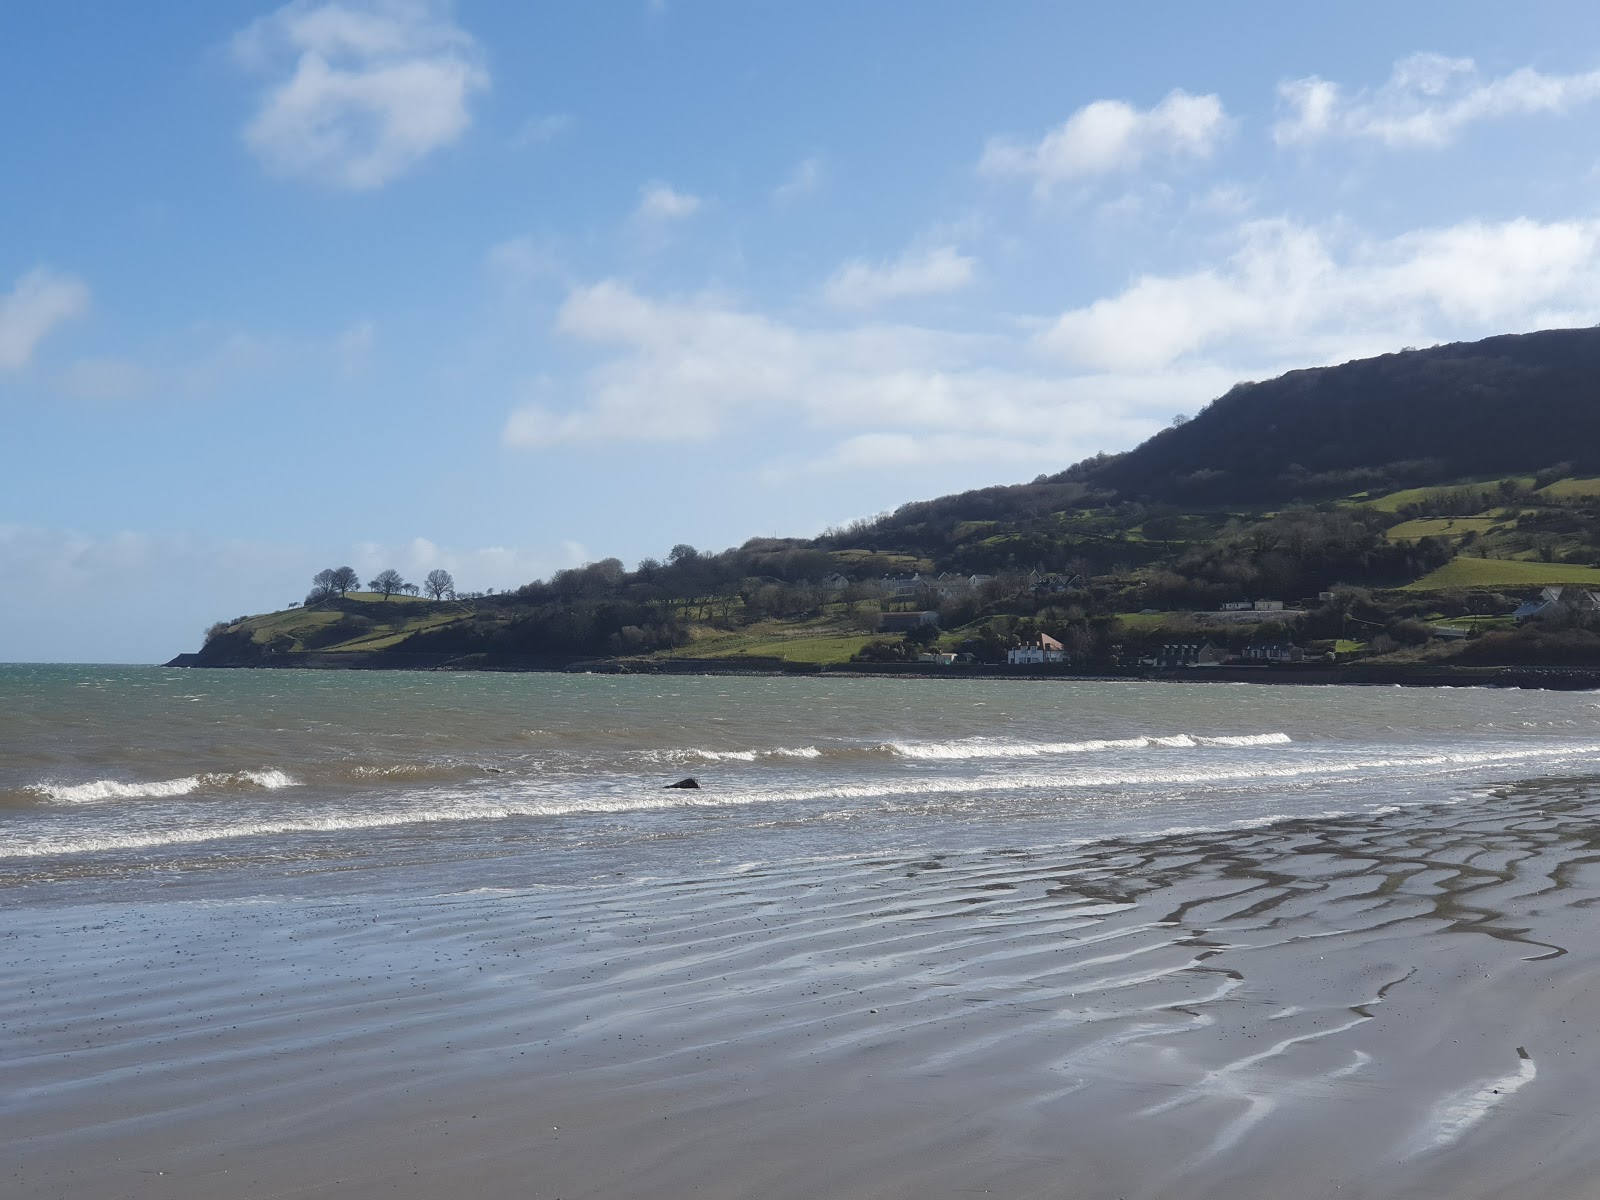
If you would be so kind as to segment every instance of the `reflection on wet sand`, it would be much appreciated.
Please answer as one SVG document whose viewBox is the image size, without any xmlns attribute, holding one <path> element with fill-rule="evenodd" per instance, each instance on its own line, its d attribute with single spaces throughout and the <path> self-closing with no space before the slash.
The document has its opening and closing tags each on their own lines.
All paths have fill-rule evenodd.
<svg viewBox="0 0 1600 1200">
<path fill-rule="evenodd" d="M 1600 946 L 1590 910 L 1600 896 L 1600 803 L 1585 785 L 1550 783 L 1381 815 L 1031 851 L 782 864 L 688 880 L 456 895 L 417 903 L 175 905 L 31 913 L 5 942 L 0 1013 L 12 1050 L 6 1141 L 16 1196 L 228 1195 L 855 1196 L 1233 1197 L 1590 1195 L 1600 1083 L 1593 1040 Z"/>
</svg>

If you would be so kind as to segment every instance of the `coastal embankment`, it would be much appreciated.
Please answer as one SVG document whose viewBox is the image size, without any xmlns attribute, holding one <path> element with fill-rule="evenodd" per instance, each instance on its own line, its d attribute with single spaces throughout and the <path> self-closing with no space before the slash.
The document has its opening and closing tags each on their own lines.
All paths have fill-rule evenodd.
<svg viewBox="0 0 1600 1200">
<path fill-rule="evenodd" d="M 1600 668 L 1539 665 L 1478 667 L 1400 664 L 1270 664 L 1173 669 L 1135 667 L 1086 669 L 1053 664 L 1014 667 L 986 664 L 862 663 L 824 664 L 789 662 L 779 658 L 657 659 L 603 659 L 518 656 L 338 652 L 297 654 L 249 661 L 206 661 L 194 653 L 180 654 L 163 665 L 173 668 L 302 670 L 556 672 L 682 676 L 824 676 L 834 679 L 861 678 L 1059 680 L 1096 681 L 1122 680 L 1320 685 L 1341 684 L 1389 686 L 1496 687 L 1572 690 L 1600 690 Z"/>
</svg>

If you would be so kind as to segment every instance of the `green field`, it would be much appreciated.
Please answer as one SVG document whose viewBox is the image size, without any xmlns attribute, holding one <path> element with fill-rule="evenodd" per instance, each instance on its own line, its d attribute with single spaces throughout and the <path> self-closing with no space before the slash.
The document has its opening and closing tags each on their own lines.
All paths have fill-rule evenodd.
<svg viewBox="0 0 1600 1200">
<path fill-rule="evenodd" d="M 1480 482 L 1411 488 L 1398 491 L 1377 498 L 1364 501 L 1369 506 L 1380 511 L 1393 513 L 1408 505 L 1422 503 L 1436 496 L 1470 490 L 1481 491 L 1485 505 L 1499 496 L 1498 484 L 1501 480 L 1488 480 Z M 1518 482 L 1529 488 L 1535 480 L 1530 476 L 1519 478 Z"/>
<path fill-rule="evenodd" d="M 688 644 L 662 653 L 659 657 L 677 659 L 711 659 L 749 657 L 779 658 L 798 663 L 827 663 L 844 662 L 876 636 L 862 633 L 847 633 L 826 618 L 800 623 L 762 621 L 742 630 L 730 631 L 703 625 L 691 626 Z"/>
<path fill-rule="evenodd" d="M 359 614 L 374 622 L 372 628 L 342 642 L 314 646 L 320 652 L 370 651 L 389 648 L 412 633 L 449 624 L 470 614 L 469 606 L 453 604 L 442 606 L 413 597 L 394 597 L 387 603 L 373 593 L 351 593 L 351 598 L 373 604 L 375 612 Z M 294 651 L 311 649 L 328 628 L 350 616 L 341 609 L 319 607 L 297 608 L 251 617 L 233 624 L 230 628 L 248 630 L 255 644 L 268 645 L 288 638 Z"/>
<path fill-rule="evenodd" d="M 1146 632 L 1155 630 L 1177 619 L 1188 619 L 1192 615 L 1187 611 L 1164 611 L 1149 613 L 1117 613 L 1116 618 L 1120 625 L 1131 632 Z"/>
<path fill-rule="evenodd" d="M 1386 536 L 1393 541 L 1414 540 L 1424 537 L 1461 537 L 1472 531 L 1482 535 L 1495 527 L 1498 522 L 1494 516 L 1464 516 L 1459 517 L 1421 518 L 1403 522 L 1389 529 Z"/>
<path fill-rule="evenodd" d="M 1402 589 L 1408 591 L 1427 591 L 1464 588 L 1523 588 L 1559 584 L 1577 584 L 1600 585 L 1600 569 L 1592 567 L 1513 560 L 1496 560 L 1458 556 L 1452 561 Z"/>
<path fill-rule="evenodd" d="M 1572 499 L 1600 497 L 1600 478 L 1570 478 L 1557 481 L 1539 490 L 1536 494 L 1554 499 Z"/>
</svg>

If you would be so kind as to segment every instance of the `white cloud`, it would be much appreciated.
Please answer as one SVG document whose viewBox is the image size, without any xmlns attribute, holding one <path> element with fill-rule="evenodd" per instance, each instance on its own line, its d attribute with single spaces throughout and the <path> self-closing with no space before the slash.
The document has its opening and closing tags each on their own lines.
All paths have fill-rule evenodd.
<svg viewBox="0 0 1600 1200">
<path fill-rule="evenodd" d="M 1217 95 L 1195 95 L 1176 89 L 1154 107 L 1144 111 L 1118 100 L 1099 100 L 1080 109 L 1036 143 L 1026 144 L 1000 138 L 990 140 L 979 164 L 980 171 L 994 175 L 1032 178 L 1040 191 L 1047 191 L 1054 185 L 1132 171 L 1154 159 L 1210 158 L 1231 124 Z"/>
<path fill-rule="evenodd" d="M 451 572 L 459 591 L 511 590 L 563 568 L 581 565 L 587 552 L 575 542 L 563 542 L 559 551 L 495 545 L 472 548 L 442 546 L 420 535 L 400 544 L 388 544 L 370 541 L 357 543 L 349 552 L 349 560 L 364 580 L 392 567 L 408 580 L 420 584 L 429 571 L 438 568 Z"/>
<path fill-rule="evenodd" d="M 773 191 L 773 199 L 780 204 L 788 204 L 814 193 L 821 185 L 823 177 L 823 169 L 820 157 L 813 156 L 805 159 L 798 164 L 788 178 Z"/>
<path fill-rule="evenodd" d="M 830 303 L 843 307 L 866 307 L 897 298 L 950 292 L 967 286 L 973 278 L 976 259 L 959 254 L 953 245 L 938 245 L 919 252 L 907 251 L 893 262 L 874 264 L 855 259 L 843 265 L 825 284 L 824 295 Z"/>
<path fill-rule="evenodd" d="M 1103 371 L 1160 370 L 1190 355 L 1219 353 L 1309 364 L 1383 349 L 1539 327 L 1593 323 L 1600 315 L 1600 221 L 1468 223 L 1385 239 L 1364 238 L 1280 220 L 1252 222 L 1240 228 L 1237 248 L 1225 263 L 1181 275 L 1140 277 L 1119 294 L 1065 313 L 1040 336 L 1041 345 L 1080 367 Z"/>
<path fill-rule="evenodd" d="M 451 21 L 448 6 L 440 0 L 297 0 L 251 25 L 235 39 L 235 50 L 243 63 L 276 74 L 288 70 L 288 77 L 268 88 L 258 112 L 245 131 L 246 142 L 270 170 L 354 189 L 378 188 L 409 170 L 429 154 L 456 141 L 469 126 L 468 96 L 489 84 L 474 40 Z"/>
<path fill-rule="evenodd" d="M 1340 85 L 1313 76 L 1281 83 L 1278 91 L 1288 114 L 1273 126 L 1273 137 L 1280 145 L 1303 144 L 1327 139 L 1372 140 L 1390 147 L 1440 147 L 1455 141 L 1467 125 L 1478 121 L 1539 114 L 1561 115 L 1600 98 L 1600 71 L 1551 76 L 1526 67 L 1495 79 L 1484 79 L 1473 60 L 1422 52 L 1397 61 L 1387 83 L 1346 97 Z"/>
<path fill-rule="evenodd" d="M 28 365 L 38 344 L 61 324 L 84 314 L 89 307 L 90 293 L 87 285 L 76 277 L 40 267 L 21 276 L 10 292 L 0 296 L 0 370 L 16 370 Z"/>
<path fill-rule="evenodd" d="M 700 209 L 702 201 L 694 195 L 678 191 L 663 183 L 655 182 L 641 188 L 641 200 L 635 214 L 637 220 L 652 222 L 684 219 L 692 215 Z"/>
<path fill-rule="evenodd" d="M 1168 378 L 1073 379 L 1030 371 L 1027 348 L 1015 340 L 965 337 L 906 326 L 871 325 L 848 329 L 804 329 L 712 299 L 664 302 L 645 297 L 613 280 L 572 291 L 559 316 L 559 330 L 570 338 L 613 349 L 608 358 L 585 375 L 576 397 L 560 397 L 545 383 L 536 400 L 510 414 L 503 436 L 508 445 L 531 448 L 618 441 L 706 441 L 745 425 L 776 422 L 792 435 L 804 430 L 878 436 L 879 441 L 846 442 L 831 455 L 859 455 L 876 445 L 890 467 L 908 462 L 907 444 L 926 461 L 962 460 L 1065 462 L 1106 447 L 1126 445 L 1158 429 L 1174 408 L 1210 398 L 1203 388 L 1230 383 L 1203 372 Z M 791 473 L 812 468 L 785 460 L 773 470 Z"/>
</svg>

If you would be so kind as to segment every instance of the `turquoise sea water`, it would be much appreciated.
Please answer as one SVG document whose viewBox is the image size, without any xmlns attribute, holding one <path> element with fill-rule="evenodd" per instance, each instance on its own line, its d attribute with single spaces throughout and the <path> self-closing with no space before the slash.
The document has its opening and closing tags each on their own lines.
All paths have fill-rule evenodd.
<svg viewBox="0 0 1600 1200">
<path fill-rule="evenodd" d="M 497 886 L 684 874 L 781 859 L 1038 846 L 1456 799 L 1534 779 L 1600 776 L 1600 696 L 1585 693 L 1177 684 L 163 670 L 152 667 L 0 666 L 0 886 L 42 900 L 164 887 L 224 891 Z M 665 784 L 692 773 L 701 791 L 663 791 Z"/>
</svg>

